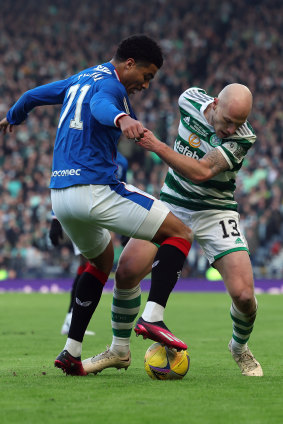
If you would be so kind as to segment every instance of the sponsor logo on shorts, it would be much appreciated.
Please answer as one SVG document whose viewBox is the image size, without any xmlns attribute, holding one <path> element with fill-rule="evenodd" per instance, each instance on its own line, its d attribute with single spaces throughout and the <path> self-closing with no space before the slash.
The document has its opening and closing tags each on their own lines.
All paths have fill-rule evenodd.
<svg viewBox="0 0 283 424">
<path fill-rule="evenodd" d="M 238 237 L 235 242 L 235 244 L 244 244 L 244 243 L 241 238 Z"/>
<path fill-rule="evenodd" d="M 63 170 L 55 170 L 53 171 L 51 176 L 53 177 L 57 177 L 74 176 L 80 176 L 81 174 L 81 169 L 67 169 Z"/>
</svg>

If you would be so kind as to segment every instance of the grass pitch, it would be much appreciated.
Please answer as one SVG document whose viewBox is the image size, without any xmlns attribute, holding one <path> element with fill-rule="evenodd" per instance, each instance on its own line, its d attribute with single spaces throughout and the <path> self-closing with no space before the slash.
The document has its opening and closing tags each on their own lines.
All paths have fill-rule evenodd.
<svg viewBox="0 0 283 424">
<path fill-rule="evenodd" d="M 144 353 L 152 342 L 131 336 L 132 365 L 126 370 L 107 369 L 97 376 L 77 377 L 66 376 L 53 366 L 54 359 L 63 348 L 66 337 L 59 334 L 69 300 L 69 294 L 40 294 L 6 293 L 0 295 L 0 424 L 52 424 L 88 424 L 92 423 L 115 424 L 183 423 L 198 424 L 283 424 L 283 395 L 282 318 L 282 296 L 258 295 L 259 313 L 249 346 L 264 369 L 264 378 L 243 377 L 227 349 L 232 325 L 229 315 L 230 299 L 227 294 L 172 293 L 166 310 L 165 321 L 176 335 L 188 343 L 191 362 L 190 370 L 183 380 L 171 381 L 158 381 L 150 380 L 143 368 Z M 104 350 L 111 341 L 110 308 L 112 295 L 106 292 L 88 328 L 96 332 L 96 336 L 85 336 L 82 358 L 86 358 Z M 145 303 L 147 294 L 143 294 L 142 307 Z"/>
</svg>

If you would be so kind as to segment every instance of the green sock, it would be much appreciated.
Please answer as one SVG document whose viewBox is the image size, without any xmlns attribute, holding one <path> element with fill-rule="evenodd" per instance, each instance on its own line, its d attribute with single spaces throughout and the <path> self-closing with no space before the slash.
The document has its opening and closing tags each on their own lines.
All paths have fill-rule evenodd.
<svg viewBox="0 0 283 424">
<path fill-rule="evenodd" d="M 232 346 L 232 350 L 236 353 L 243 353 L 247 348 L 247 343 L 252 332 L 254 323 L 256 317 L 257 309 L 252 315 L 248 315 L 243 313 L 237 309 L 233 302 L 230 309 L 230 313 L 233 323 Z"/>
<path fill-rule="evenodd" d="M 112 306 L 111 308 L 112 314 L 112 322 L 111 320 L 113 336 L 112 342 L 110 350 L 120 356 L 128 355 L 130 343 L 130 338 L 135 319 L 139 311 L 141 302 L 141 291 L 139 283 L 137 286 L 131 289 L 118 289 L 114 286 Z"/>
</svg>

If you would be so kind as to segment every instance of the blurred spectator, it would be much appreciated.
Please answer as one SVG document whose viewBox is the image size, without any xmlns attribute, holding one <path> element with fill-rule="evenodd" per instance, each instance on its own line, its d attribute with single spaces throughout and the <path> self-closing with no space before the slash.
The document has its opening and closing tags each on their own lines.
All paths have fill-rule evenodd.
<svg viewBox="0 0 283 424">
<path fill-rule="evenodd" d="M 145 9 L 143 1 L 123 0 L 113 6 L 113 2 L 84 1 L 80 5 L 74 0 L 53 0 L 49 4 L 32 0 L 6 0 L 1 6 L 0 33 L 0 117 L 4 116 L 9 108 L 22 92 L 37 85 L 65 78 L 79 70 L 102 62 L 114 53 L 115 41 L 134 33 L 145 32 L 157 39 L 165 51 L 165 64 L 148 94 L 140 93 L 133 103 L 138 118 L 169 145 L 173 143 L 179 119 L 177 105 L 178 96 L 189 86 L 204 86 L 209 94 L 216 95 L 226 83 L 237 82 L 248 85 L 254 95 L 254 108 L 249 119 L 257 134 L 258 138 L 239 174 L 239 186 L 237 193 L 244 231 L 249 241 L 256 277 L 267 276 L 282 278 L 283 270 L 278 264 L 281 259 L 282 249 L 276 253 L 272 247 L 279 240 L 283 240 L 283 176 L 281 171 L 283 166 L 283 95 L 282 26 L 283 4 L 281 0 L 219 0 L 191 2 L 163 0 L 152 0 Z M 49 183 L 53 146 L 60 109 L 44 107 L 32 112 L 26 124 L 19 127 L 13 134 L 0 138 L 0 188 L 1 198 L 0 267 L 9 277 L 67 276 L 73 252 L 65 246 L 61 256 L 53 252 L 47 237 L 51 218 L 50 209 Z M 128 181 L 158 197 L 166 168 L 157 158 L 127 140 L 121 139 L 120 149 L 129 161 Z M 204 276 L 206 269 L 202 253 L 196 250 L 193 263 L 189 262 L 183 273 L 187 276 Z"/>
</svg>

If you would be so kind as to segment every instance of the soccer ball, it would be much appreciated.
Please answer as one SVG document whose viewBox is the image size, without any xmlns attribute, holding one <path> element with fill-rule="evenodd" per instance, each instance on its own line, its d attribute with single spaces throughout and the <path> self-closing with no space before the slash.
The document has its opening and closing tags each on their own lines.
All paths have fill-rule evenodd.
<svg viewBox="0 0 283 424">
<path fill-rule="evenodd" d="M 185 376 L 189 369 L 190 361 L 189 355 L 186 350 L 178 351 L 175 349 L 163 346 L 159 343 L 153 343 L 147 350 L 145 354 L 144 363 L 145 369 L 149 377 L 156 380 L 170 380 L 181 379 Z"/>
</svg>

